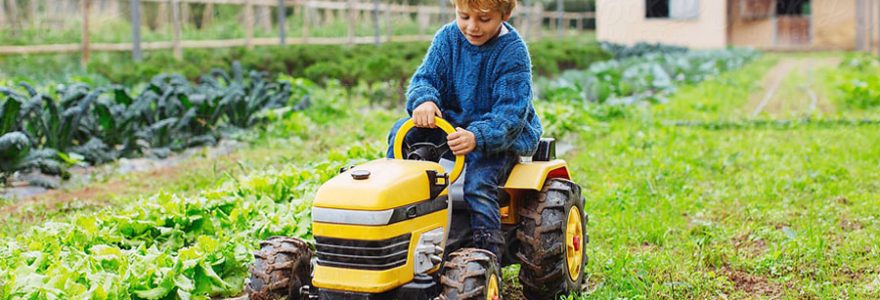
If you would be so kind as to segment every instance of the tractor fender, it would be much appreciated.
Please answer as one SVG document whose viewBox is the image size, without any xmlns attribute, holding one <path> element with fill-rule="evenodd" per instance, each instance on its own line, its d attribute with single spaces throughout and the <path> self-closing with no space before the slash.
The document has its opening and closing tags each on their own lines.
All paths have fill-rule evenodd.
<svg viewBox="0 0 880 300">
<path fill-rule="evenodd" d="M 522 162 L 515 165 L 512 170 L 504 186 L 505 189 L 514 189 L 535 190 L 540 191 L 547 179 L 558 178 L 571 179 L 567 164 L 564 160 L 557 159 L 549 161 L 542 161 Z"/>
</svg>

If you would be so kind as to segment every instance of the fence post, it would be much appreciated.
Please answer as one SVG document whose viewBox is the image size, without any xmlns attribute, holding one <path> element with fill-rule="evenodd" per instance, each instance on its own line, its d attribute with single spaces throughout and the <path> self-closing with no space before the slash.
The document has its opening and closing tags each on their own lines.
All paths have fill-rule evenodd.
<svg viewBox="0 0 880 300">
<path fill-rule="evenodd" d="M 168 3 L 171 0 L 164 0 L 159 2 L 158 1 L 156 17 L 154 19 L 155 24 L 156 24 L 155 28 L 158 28 L 168 23 Z"/>
<path fill-rule="evenodd" d="M 866 30 L 866 46 L 864 50 L 868 52 L 873 52 L 873 41 L 872 43 L 873 37 L 873 16 L 872 12 L 873 2 L 872 0 L 865 0 L 865 17 L 867 21 Z"/>
<path fill-rule="evenodd" d="M 534 9 L 535 18 L 536 22 L 536 26 L 534 26 L 535 33 L 533 36 L 535 40 L 541 39 L 543 34 L 543 19 L 544 7 L 540 2 L 535 4 Z"/>
<path fill-rule="evenodd" d="M 201 23 L 203 28 L 213 22 L 214 8 L 214 3 L 210 2 L 212 3 L 207 3 L 202 14 L 202 21 Z"/>
<path fill-rule="evenodd" d="M 278 0 L 277 21 L 279 29 L 279 40 L 282 47 L 286 45 L 286 26 L 285 21 L 286 15 L 285 0 Z"/>
<path fill-rule="evenodd" d="M 7 19 L 6 14 L 5 5 L 4 1 L 0 0 L 0 26 L 5 26 L 6 20 Z"/>
<path fill-rule="evenodd" d="M 856 0 L 856 51 L 862 51 L 864 48 L 864 36 L 865 32 L 864 15 L 864 0 Z"/>
<path fill-rule="evenodd" d="M 182 60 L 181 37 L 181 25 L 180 0 L 171 0 L 172 21 L 173 31 L 172 41 L 173 55 L 177 60 Z"/>
<path fill-rule="evenodd" d="M 441 23 L 444 24 L 449 21 L 448 18 L 448 0 L 438 0 L 440 3 L 440 11 L 439 15 L 441 20 Z"/>
<path fill-rule="evenodd" d="M 89 13 L 91 4 L 91 0 L 81 0 L 81 9 L 83 21 L 82 22 L 81 32 L 82 52 L 82 58 L 81 63 L 83 68 L 87 67 L 90 57 L 90 47 L 89 24 Z"/>
<path fill-rule="evenodd" d="M 247 49 L 252 49 L 253 45 L 252 43 L 254 31 L 254 24 L 255 22 L 254 17 L 253 0 L 246 0 L 244 12 L 245 16 L 244 15 L 245 29 L 245 43 Z"/>
<path fill-rule="evenodd" d="M 132 52 L 133 60 L 137 62 L 142 61 L 141 46 L 141 34 L 140 30 L 141 25 L 140 20 L 140 0 L 130 0 L 131 7 L 132 21 Z"/>
<path fill-rule="evenodd" d="M 18 13 L 18 6 L 16 0 L 6 0 L 8 6 L 9 20 L 11 24 L 12 31 L 14 35 L 18 35 L 20 27 Z"/>
<path fill-rule="evenodd" d="M 876 24 L 876 26 L 871 27 L 877 29 L 877 36 L 871 35 L 871 53 L 875 52 L 874 51 L 874 47 L 877 47 L 877 53 L 880 54 L 880 1 L 876 0 L 871 5 L 871 15 L 877 17 L 876 22 L 878 23 L 874 23 L 875 21 L 873 18 L 870 20 L 871 24 Z"/>
<path fill-rule="evenodd" d="M 357 18 L 358 11 L 354 8 L 356 0 L 348 0 L 346 8 L 347 14 L 347 38 L 349 46 L 354 45 L 356 32 Z"/>
<path fill-rule="evenodd" d="M 256 19 L 259 24 L 259 27 L 264 31 L 268 32 L 272 30 L 272 23 L 271 10 L 270 6 L 264 5 L 258 5 L 255 7 L 256 13 Z"/>
<path fill-rule="evenodd" d="M 524 1 L 522 5 L 519 10 L 519 14 L 518 18 L 521 19 L 520 23 L 522 27 L 519 29 L 524 40 L 529 40 L 531 35 L 530 32 L 532 23 L 531 16 L 531 11 L 527 1 Z"/>
<path fill-rule="evenodd" d="M 323 18 L 320 22 L 324 25 L 329 25 L 335 22 L 337 13 L 334 9 L 325 9 L 327 8 L 323 9 Z"/>
<path fill-rule="evenodd" d="M 387 42 L 391 42 L 393 39 L 394 32 L 393 31 L 393 18 L 392 9 L 398 5 L 396 4 L 388 3 L 387 8 L 384 12 L 384 16 L 386 23 L 387 38 Z"/>
<path fill-rule="evenodd" d="M 31 26 L 35 26 L 41 22 L 39 19 L 40 17 L 38 12 L 39 0 L 31 0 L 29 1 L 28 2 L 28 6 L 29 22 Z"/>
<path fill-rule="evenodd" d="M 188 2 L 183 1 L 178 3 L 180 7 L 179 10 L 180 14 L 181 26 L 185 26 L 191 19 L 191 15 L 192 13 L 190 5 Z"/>
<path fill-rule="evenodd" d="M 380 0 L 373 0 L 373 8 L 372 15 L 374 27 L 374 41 L 376 45 L 381 44 L 381 34 L 382 34 L 380 22 L 379 17 L 380 4 Z"/>
<path fill-rule="evenodd" d="M 430 19 L 425 7 L 421 5 L 417 5 L 417 21 L 419 30 L 417 35 L 421 35 L 425 34 L 426 29 L 430 20 Z"/>
<path fill-rule="evenodd" d="M 302 4 L 303 21 L 302 36 L 303 42 L 307 44 L 308 43 L 308 39 L 310 32 L 310 23 L 312 23 L 312 12 L 309 6 L 309 1 L 303 1 Z"/>
<path fill-rule="evenodd" d="M 558 33 L 557 33 L 559 38 L 563 38 L 564 36 L 566 24 L 562 23 L 565 21 L 564 14 L 564 5 L 565 1 L 563 0 L 557 0 L 557 29 Z"/>
</svg>

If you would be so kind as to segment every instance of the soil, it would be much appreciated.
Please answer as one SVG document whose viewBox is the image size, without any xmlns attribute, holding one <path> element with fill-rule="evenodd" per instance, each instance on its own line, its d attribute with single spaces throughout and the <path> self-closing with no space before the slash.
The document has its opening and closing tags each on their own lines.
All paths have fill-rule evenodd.
<svg viewBox="0 0 880 300">
<path fill-rule="evenodd" d="M 771 282 L 765 277 L 748 273 L 742 270 L 734 269 L 728 266 L 724 266 L 717 272 L 727 277 L 734 285 L 735 290 L 744 292 L 750 295 L 759 295 L 767 298 L 771 298 L 775 299 L 780 297 L 782 293 L 783 287 L 777 284 Z"/>
<path fill-rule="evenodd" d="M 503 287 L 502 295 L 505 300 L 526 300 L 522 293 L 522 287 L 517 281 L 516 283 L 507 281 L 508 282 L 504 282 Z"/>
<path fill-rule="evenodd" d="M 10 217 L 16 217 L 25 222 L 39 220 L 46 213 L 70 210 L 91 207 L 99 208 L 108 205 L 113 198 L 137 194 L 151 187 L 179 180 L 182 175 L 180 171 L 208 168 L 213 161 L 236 161 L 235 155 L 230 153 L 241 145 L 236 142 L 226 142 L 214 147 L 191 149 L 179 154 L 163 159 L 140 158 L 136 159 L 121 159 L 116 163 L 92 167 L 71 169 L 72 176 L 70 181 L 63 183 L 61 188 L 52 190 L 19 184 L 3 190 L 3 197 L 12 200 L 10 204 L 0 207 L 0 214 Z M 218 164 L 217 171 L 222 172 L 229 167 L 224 164 Z M 41 206 L 41 210 L 28 210 L 24 207 Z M 205 155 L 209 159 L 188 159 L 191 157 Z"/>
</svg>

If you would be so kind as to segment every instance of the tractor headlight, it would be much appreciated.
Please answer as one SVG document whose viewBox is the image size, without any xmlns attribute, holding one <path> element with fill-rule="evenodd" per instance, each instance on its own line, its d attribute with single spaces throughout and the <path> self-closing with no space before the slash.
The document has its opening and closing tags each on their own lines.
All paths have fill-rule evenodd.
<svg viewBox="0 0 880 300">
<path fill-rule="evenodd" d="M 424 233 L 420 236 L 415 250 L 413 255 L 414 267 L 414 274 L 423 274 L 437 266 L 442 260 L 444 248 L 443 250 L 444 229 L 440 227 Z"/>
</svg>

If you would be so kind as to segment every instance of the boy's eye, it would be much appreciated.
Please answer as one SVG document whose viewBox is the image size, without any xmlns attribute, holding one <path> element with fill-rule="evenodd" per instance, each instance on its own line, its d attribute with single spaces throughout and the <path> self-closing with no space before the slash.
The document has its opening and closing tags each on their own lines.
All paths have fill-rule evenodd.
<svg viewBox="0 0 880 300">
<path fill-rule="evenodd" d="M 464 20 L 467 20 L 469 17 L 465 15 L 460 15 L 460 18 Z"/>
<path fill-rule="evenodd" d="M 479 19 L 483 22 L 488 22 L 492 19 L 484 18 Z"/>
</svg>

